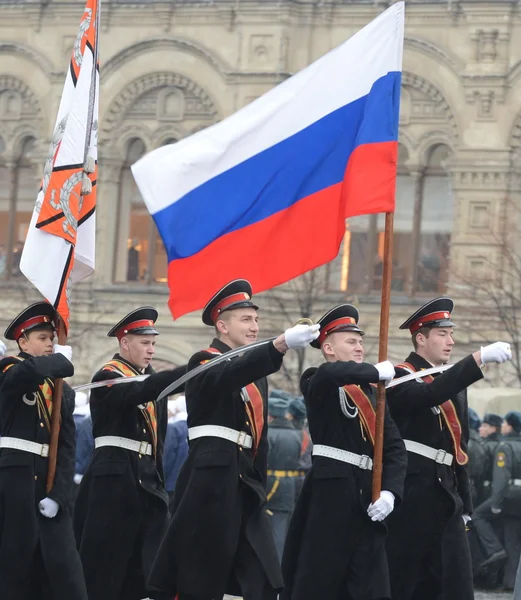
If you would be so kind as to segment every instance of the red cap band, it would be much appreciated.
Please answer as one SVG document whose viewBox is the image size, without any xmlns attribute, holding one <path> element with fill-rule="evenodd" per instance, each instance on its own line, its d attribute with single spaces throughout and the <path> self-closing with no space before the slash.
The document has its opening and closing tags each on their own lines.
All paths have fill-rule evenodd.
<svg viewBox="0 0 521 600">
<path fill-rule="evenodd" d="M 49 316 L 36 316 L 29 319 L 20 324 L 13 332 L 14 338 L 16 341 L 22 336 L 27 329 L 39 324 L 48 324 L 54 329 L 55 327 L 53 322 Z"/>
<path fill-rule="evenodd" d="M 119 340 L 123 337 L 128 333 L 132 333 L 132 331 L 139 328 L 148 327 L 154 327 L 154 320 L 144 319 L 146 320 L 139 320 L 125 325 L 116 331 L 116 336 Z"/>
<path fill-rule="evenodd" d="M 413 334 L 417 332 L 421 328 L 435 321 L 450 319 L 451 317 L 451 313 L 444 311 L 439 311 L 424 316 L 411 323 L 409 327 L 410 333 Z"/>
<path fill-rule="evenodd" d="M 358 325 L 355 319 L 351 317 L 344 317 L 332 321 L 327 325 L 325 327 L 321 328 L 320 333 L 319 340 L 320 346 L 325 340 L 327 335 L 335 329 L 342 326 L 347 325 Z"/>
<path fill-rule="evenodd" d="M 244 292 L 240 292 L 227 297 L 222 300 L 212 309 L 211 314 L 211 320 L 215 323 L 218 317 L 225 309 L 234 304 L 240 302 L 251 300 L 251 298 L 248 294 Z"/>
</svg>

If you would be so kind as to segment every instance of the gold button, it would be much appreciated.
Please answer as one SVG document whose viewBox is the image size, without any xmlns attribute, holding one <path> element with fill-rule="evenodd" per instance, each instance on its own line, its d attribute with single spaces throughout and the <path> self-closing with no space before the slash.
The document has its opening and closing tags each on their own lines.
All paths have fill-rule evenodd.
<svg viewBox="0 0 521 600">
<path fill-rule="evenodd" d="M 248 426 L 249 426 L 249 422 L 247 420 L 245 424 Z"/>
<path fill-rule="evenodd" d="M 36 476 L 35 474 L 34 479 L 37 480 L 38 478 L 37 474 Z"/>
<path fill-rule="evenodd" d="M 241 448 L 240 446 L 239 449 L 242 453 L 243 449 L 242 446 Z"/>
<path fill-rule="evenodd" d="M 139 459 L 143 458 L 142 457 L 142 455 L 140 454 L 138 454 Z"/>
<path fill-rule="evenodd" d="M 146 433 L 146 429 L 143 429 L 143 433 Z"/>
<path fill-rule="evenodd" d="M 140 479 L 139 478 L 139 483 L 142 484 L 142 480 Z"/>
<path fill-rule="evenodd" d="M 239 476 L 242 480 L 243 475 L 241 474 L 239 474 Z"/>
<path fill-rule="evenodd" d="M 42 427 L 43 429 L 44 425 L 43 422 L 40 422 L 40 427 Z"/>
</svg>

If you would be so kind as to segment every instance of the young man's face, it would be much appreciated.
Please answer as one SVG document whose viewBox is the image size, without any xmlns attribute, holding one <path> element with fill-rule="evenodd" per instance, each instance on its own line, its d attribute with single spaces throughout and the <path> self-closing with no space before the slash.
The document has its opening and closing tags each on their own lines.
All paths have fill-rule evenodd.
<svg viewBox="0 0 521 600">
<path fill-rule="evenodd" d="M 453 332 L 453 327 L 435 328 L 429 328 L 425 335 L 422 333 L 417 336 L 416 341 L 418 346 L 417 351 L 421 356 L 435 366 L 439 366 L 448 362 L 450 358 L 451 352 L 454 345 Z"/>
<path fill-rule="evenodd" d="M 487 423 L 482 423 L 480 426 L 479 431 L 480 437 L 484 439 L 497 432 L 497 428 Z"/>
<path fill-rule="evenodd" d="M 30 355 L 35 357 L 53 354 L 54 330 L 50 327 L 44 329 L 39 329 L 35 331 L 30 331 L 19 338 L 18 343 L 20 349 Z"/>
<path fill-rule="evenodd" d="M 156 335 L 142 335 L 128 334 L 120 340 L 120 352 L 123 357 L 128 360 L 134 365 L 140 369 L 144 369 L 150 364 L 155 353 Z"/>
<path fill-rule="evenodd" d="M 329 334 L 322 345 L 322 351 L 326 359 L 330 361 L 353 361 L 359 363 L 363 362 L 364 356 L 363 338 L 361 334 L 356 332 L 342 331 Z"/>
<path fill-rule="evenodd" d="M 217 329 L 222 339 L 232 348 L 237 348 L 243 346 L 248 345 L 257 341 L 259 331 L 258 316 L 256 309 L 249 307 L 229 310 L 224 312 L 219 319 L 216 324 Z"/>
<path fill-rule="evenodd" d="M 505 436 L 513 432 L 514 430 L 512 426 L 508 424 L 509 423 L 505 420 L 503 420 L 501 427 L 501 434 Z"/>
</svg>

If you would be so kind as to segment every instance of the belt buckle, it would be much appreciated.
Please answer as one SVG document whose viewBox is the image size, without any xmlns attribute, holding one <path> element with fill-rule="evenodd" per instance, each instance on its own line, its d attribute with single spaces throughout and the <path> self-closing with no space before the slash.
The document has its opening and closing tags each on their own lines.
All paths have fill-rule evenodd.
<svg viewBox="0 0 521 600">
<path fill-rule="evenodd" d="M 148 442 L 144 441 L 141 441 L 140 443 L 139 450 L 139 454 L 147 455 L 148 446 L 149 446 Z"/>
<path fill-rule="evenodd" d="M 42 457 L 47 458 L 49 454 L 49 445 L 45 444 L 42 444 L 40 455 Z"/>
<path fill-rule="evenodd" d="M 247 432 L 241 431 L 238 433 L 237 442 L 236 442 L 239 446 L 244 447 L 245 447 L 247 435 L 249 434 L 245 433 Z"/>
<path fill-rule="evenodd" d="M 359 464 L 359 468 L 367 470 L 369 468 L 370 460 L 371 460 L 369 456 L 365 455 L 361 455 L 360 458 Z"/>
<path fill-rule="evenodd" d="M 446 464 L 446 462 L 445 462 L 448 452 L 442 449 L 438 449 L 436 455 L 435 462 L 439 464 Z"/>
</svg>

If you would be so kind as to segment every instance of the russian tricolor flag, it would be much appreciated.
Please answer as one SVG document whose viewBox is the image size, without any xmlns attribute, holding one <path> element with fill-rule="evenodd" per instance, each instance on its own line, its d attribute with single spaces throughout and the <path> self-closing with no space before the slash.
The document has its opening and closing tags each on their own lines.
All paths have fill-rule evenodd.
<svg viewBox="0 0 521 600">
<path fill-rule="evenodd" d="M 404 3 L 399 1 L 347 41 L 257 100 L 223 121 L 175 144 L 157 149 L 139 160 L 132 168 L 138 187 L 163 239 L 169 262 L 170 307 L 175 318 L 203 307 L 216 290 L 235 278 L 248 278 L 255 293 L 271 288 L 331 260 L 337 255 L 345 228 L 345 218 L 356 215 L 394 211 L 400 91 L 404 30 Z"/>
</svg>

